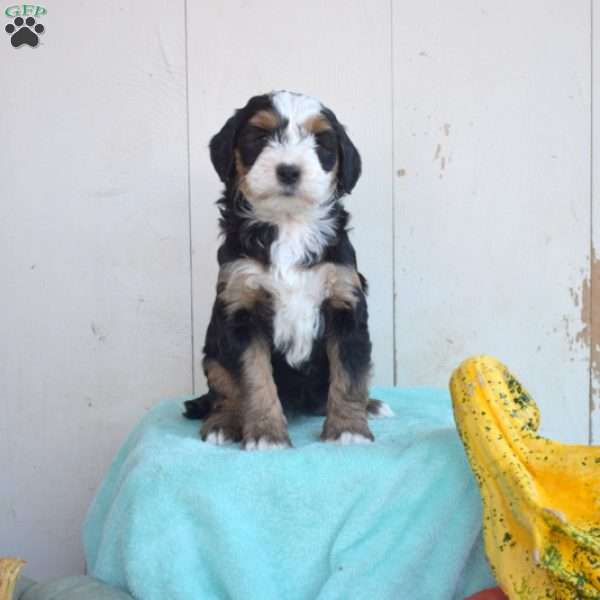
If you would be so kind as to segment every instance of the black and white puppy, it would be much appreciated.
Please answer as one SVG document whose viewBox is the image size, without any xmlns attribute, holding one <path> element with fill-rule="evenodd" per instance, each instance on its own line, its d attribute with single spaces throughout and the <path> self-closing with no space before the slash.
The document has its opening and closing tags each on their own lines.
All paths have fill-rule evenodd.
<svg viewBox="0 0 600 600">
<path fill-rule="evenodd" d="M 334 113 L 312 97 L 284 91 L 252 97 L 244 107 L 236 111 L 209 143 L 211 160 L 226 189 L 219 202 L 223 242 L 218 251 L 219 272 L 216 298 L 206 336 L 203 365 L 209 392 L 186 403 L 186 417 L 205 419 L 201 431 L 202 439 L 219 444 L 238 440 L 246 450 L 290 446 L 285 413 L 326 415 L 321 439 L 346 443 L 361 443 L 374 440 L 366 416 L 390 414 L 387 405 L 368 398 L 371 352 L 366 298 L 367 280 L 358 272 L 355 253 L 347 232 L 348 215 L 339 200 L 352 191 L 361 173 L 361 157 Z"/>
</svg>

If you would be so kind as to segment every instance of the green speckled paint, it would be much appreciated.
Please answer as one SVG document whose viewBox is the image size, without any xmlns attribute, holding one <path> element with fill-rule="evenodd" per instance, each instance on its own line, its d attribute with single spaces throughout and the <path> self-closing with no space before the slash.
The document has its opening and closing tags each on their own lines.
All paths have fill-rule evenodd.
<svg viewBox="0 0 600 600">
<path fill-rule="evenodd" d="M 499 583 L 511 599 L 532 600 L 553 600 L 600 599 L 600 468 L 600 448 L 562 444 L 540 437 L 537 433 L 540 417 L 536 404 L 518 380 L 496 359 L 483 356 L 467 360 L 454 372 L 450 384 L 456 421 L 466 452 L 480 488 L 484 511 L 483 521 L 486 552 Z"/>
</svg>

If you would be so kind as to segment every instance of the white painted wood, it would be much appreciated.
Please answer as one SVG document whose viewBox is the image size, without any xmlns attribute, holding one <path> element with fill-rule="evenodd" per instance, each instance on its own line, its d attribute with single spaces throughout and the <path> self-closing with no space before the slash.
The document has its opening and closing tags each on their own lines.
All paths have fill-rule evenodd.
<svg viewBox="0 0 600 600">
<path fill-rule="evenodd" d="M 592 85 L 593 113 L 592 122 L 593 126 L 592 135 L 592 192 L 592 238 L 593 238 L 591 255 L 592 271 L 594 275 L 590 290 L 592 295 L 590 300 L 591 334 L 591 340 L 590 405 L 591 435 L 593 444 L 600 444 L 600 6 L 591 0 L 592 12 L 593 53 L 592 58 Z"/>
<path fill-rule="evenodd" d="M 590 2 L 586 1 L 535 0 L 505 3 L 471 0 L 289 2 L 228 0 L 221 2 L 188 2 L 189 71 L 196 388 L 205 388 L 199 361 L 216 279 L 218 179 L 210 163 L 206 144 L 233 110 L 253 94 L 283 87 L 316 95 L 335 110 L 362 152 L 365 174 L 347 204 L 353 215 L 360 267 L 369 279 L 377 384 L 393 383 L 393 331 L 396 335 L 398 384 L 445 385 L 453 367 L 470 353 L 489 352 L 503 359 L 528 384 L 543 410 L 543 433 L 569 442 L 589 440 L 589 353 L 584 320 L 589 311 L 590 243 Z M 0 555 L 17 554 L 30 561 L 26 573 L 37 578 L 82 572 L 79 530 L 87 504 L 122 439 L 144 410 L 161 398 L 189 392 L 192 385 L 185 81 L 185 3 L 160 0 L 92 3 L 48 0 L 41 47 L 13 49 L 6 36 L 0 46 L 0 136 L 4 145 L 0 158 L 0 402 Z M 594 98 L 595 175 L 600 172 L 599 91 Z M 600 82 L 600 10 L 595 10 L 594 80 Z M 600 443 L 600 380 L 597 376 L 592 424 L 596 443 Z M 594 188 L 594 245 L 600 255 L 599 181 Z M 394 275 L 397 318 L 393 321 Z"/>
<path fill-rule="evenodd" d="M 582 339 L 581 292 L 589 272 L 590 216 L 589 212 L 590 88 L 589 1 L 548 0 L 497 2 L 424 0 L 393 2 L 394 45 L 395 189 L 396 239 L 396 306 L 397 368 L 399 385 L 446 385 L 452 369 L 467 355 L 489 352 L 506 362 L 528 386 L 542 409 L 542 432 L 563 441 L 588 442 L 588 400 L 589 350 Z"/>
<path fill-rule="evenodd" d="M 0 397 L 2 404 L 0 420 L 0 555 L 15 554 L 29 561 L 25 573 L 39 579 L 83 572 L 83 555 L 78 538 L 84 512 L 109 463 L 128 430 L 155 401 L 191 391 L 190 299 L 185 100 L 184 4 L 164 0 L 117 2 L 73 2 L 46 0 L 47 15 L 40 20 L 47 27 L 40 46 L 15 49 L 2 37 L 0 87 L 1 92 L 0 131 L 3 147 L 0 162 L 0 258 Z"/>
<path fill-rule="evenodd" d="M 194 310 L 197 391 L 206 389 L 201 364 L 201 352 L 215 292 L 217 235 L 217 212 L 214 203 L 219 196 L 221 186 L 210 162 L 207 147 L 210 137 L 217 132 L 228 117 L 252 95 L 278 89 L 288 89 L 316 96 L 332 108 L 347 127 L 363 157 L 364 174 L 346 205 L 354 216 L 352 237 L 357 249 L 359 267 L 370 281 L 371 328 L 374 344 L 375 382 L 382 384 L 393 383 L 393 306 L 392 273 L 391 162 L 390 25 L 389 2 L 379 1 L 366 3 L 359 0 L 336 1 L 324 3 L 317 0 L 283 4 L 274 0 L 229 0 L 222 2 L 188 3 L 188 35 L 189 69 Z"/>
</svg>

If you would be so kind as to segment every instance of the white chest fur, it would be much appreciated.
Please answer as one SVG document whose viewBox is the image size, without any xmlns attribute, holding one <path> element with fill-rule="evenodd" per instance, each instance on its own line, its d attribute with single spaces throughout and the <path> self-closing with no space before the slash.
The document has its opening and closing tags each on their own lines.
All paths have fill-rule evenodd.
<svg viewBox="0 0 600 600">
<path fill-rule="evenodd" d="M 292 366 L 298 366 L 310 357 L 314 340 L 319 334 L 322 325 L 320 311 L 321 305 L 327 294 L 327 270 L 319 267 L 308 268 L 301 266 L 308 252 L 320 253 L 325 243 L 326 231 L 301 223 L 285 223 L 280 225 L 278 237 L 271 247 L 271 264 L 268 274 L 268 284 L 274 300 L 274 346 L 285 354 L 288 363 Z"/>
<path fill-rule="evenodd" d="M 288 363 L 292 366 L 297 366 L 309 358 L 314 340 L 318 335 L 321 327 L 320 307 L 325 297 L 325 284 L 322 271 L 318 269 L 304 269 L 296 267 L 292 267 L 282 270 L 274 266 L 269 273 L 270 278 L 269 285 L 274 301 L 274 343 L 276 348 L 285 354 Z"/>
</svg>

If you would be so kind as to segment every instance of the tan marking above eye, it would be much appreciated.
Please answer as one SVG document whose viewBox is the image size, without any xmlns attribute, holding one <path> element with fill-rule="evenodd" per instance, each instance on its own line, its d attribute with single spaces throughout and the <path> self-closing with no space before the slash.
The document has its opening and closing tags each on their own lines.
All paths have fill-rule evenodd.
<svg viewBox="0 0 600 600">
<path fill-rule="evenodd" d="M 280 120 L 277 114 L 272 111 L 268 110 L 261 110 L 251 117 L 248 123 L 253 126 L 263 129 L 268 130 L 273 130 L 277 128 L 280 124 Z"/>
<path fill-rule="evenodd" d="M 315 134 L 332 129 L 331 125 L 324 115 L 314 115 L 305 120 L 302 126 L 304 130 L 310 133 Z"/>
</svg>

